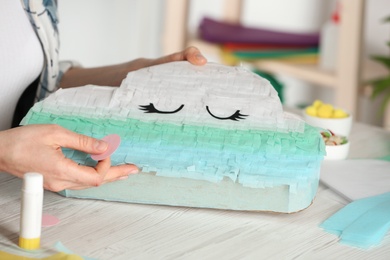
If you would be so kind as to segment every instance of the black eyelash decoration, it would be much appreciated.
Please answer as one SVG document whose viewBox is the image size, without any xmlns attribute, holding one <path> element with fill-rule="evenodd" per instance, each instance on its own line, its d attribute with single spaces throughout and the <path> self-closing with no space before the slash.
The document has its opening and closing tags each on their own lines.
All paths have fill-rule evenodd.
<svg viewBox="0 0 390 260">
<path fill-rule="evenodd" d="M 208 106 L 206 106 L 206 109 L 209 114 L 213 117 L 220 120 L 229 120 L 238 121 L 240 119 L 246 119 L 245 117 L 249 116 L 248 115 L 244 115 L 240 113 L 240 110 L 238 110 L 232 115 L 228 117 L 222 118 L 224 117 L 218 117 L 212 114 L 210 111 Z"/>
<path fill-rule="evenodd" d="M 171 114 L 179 112 L 184 106 L 183 104 L 177 109 L 173 111 L 162 111 L 158 110 L 154 107 L 153 103 L 148 104 L 150 105 L 140 105 L 139 107 L 140 110 L 144 110 L 145 113 L 154 113 L 167 114 Z"/>
</svg>

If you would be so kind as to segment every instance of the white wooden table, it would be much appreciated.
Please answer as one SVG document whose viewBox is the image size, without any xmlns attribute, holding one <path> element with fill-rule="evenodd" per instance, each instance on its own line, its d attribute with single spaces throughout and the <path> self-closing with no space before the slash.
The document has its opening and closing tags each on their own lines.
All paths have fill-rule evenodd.
<svg viewBox="0 0 390 260">
<path fill-rule="evenodd" d="M 44 204 L 44 212 L 58 217 L 61 221 L 57 226 L 43 228 L 41 244 L 44 249 L 53 248 L 55 242 L 61 241 L 66 247 L 80 255 L 101 259 L 355 259 L 390 259 L 390 233 L 386 237 L 381 245 L 366 251 L 340 244 L 336 236 L 328 233 L 319 228 L 320 223 L 348 203 L 332 191 L 320 184 L 316 198 L 310 207 L 300 212 L 292 214 L 283 214 L 252 212 L 241 212 L 205 209 L 132 204 L 65 198 L 55 193 L 45 191 Z M 21 180 L 2 173 L 0 177 L 0 251 L 8 251 L 17 248 L 18 235 Z M 351 158 L 376 158 L 390 154 L 390 133 L 380 129 L 361 124 L 355 124 L 351 136 Z"/>
</svg>

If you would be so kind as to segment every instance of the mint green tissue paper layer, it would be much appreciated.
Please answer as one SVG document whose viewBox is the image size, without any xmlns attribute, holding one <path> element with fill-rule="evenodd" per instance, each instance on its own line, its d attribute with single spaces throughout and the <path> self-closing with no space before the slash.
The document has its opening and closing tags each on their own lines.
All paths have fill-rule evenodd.
<svg viewBox="0 0 390 260">
<path fill-rule="evenodd" d="M 24 122 L 30 124 L 46 124 L 55 123 L 76 132 L 99 138 L 109 134 L 115 133 L 121 136 L 122 143 L 111 159 L 114 164 L 133 163 L 143 168 L 143 171 L 156 171 L 159 176 L 182 177 L 218 182 L 227 177 L 246 186 L 255 187 L 265 187 L 283 185 L 291 185 L 298 188 L 305 184 L 309 179 L 318 179 L 318 170 L 324 154 L 324 146 L 317 130 L 309 125 L 305 125 L 305 132 L 301 133 L 287 132 L 289 133 L 255 130 L 251 131 L 218 129 L 219 128 L 142 122 L 138 120 L 128 119 L 126 121 L 104 120 L 62 115 L 58 116 L 41 112 L 37 113 L 30 111 Z M 92 165 L 94 162 L 86 155 L 78 151 L 65 150 L 65 154 L 70 158 L 80 163 Z"/>
</svg>

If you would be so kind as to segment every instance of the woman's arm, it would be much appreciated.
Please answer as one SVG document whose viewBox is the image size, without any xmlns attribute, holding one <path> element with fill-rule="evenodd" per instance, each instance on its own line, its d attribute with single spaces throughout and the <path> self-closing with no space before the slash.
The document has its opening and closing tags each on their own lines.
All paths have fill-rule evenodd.
<svg viewBox="0 0 390 260">
<path fill-rule="evenodd" d="M 132 61 L 120 64 L 108 66 L 92 68 L 84 68 L 76 67 L 69 70 L 64 74 L 61 80 L 60 85 L 61 88 L 65 88 L 88 85 L 88 84 L 104 86 L 120 86 L 121 82 L 126 76 L 128 72 L 155 65 L 176 61 L 186 60 L 195 65 L 204 65 L 207 61 L 200 51 L 195 47 L 188 47 L 183 51 L 179 52 L 155 59 L 140 58 Z"/>
</svg>

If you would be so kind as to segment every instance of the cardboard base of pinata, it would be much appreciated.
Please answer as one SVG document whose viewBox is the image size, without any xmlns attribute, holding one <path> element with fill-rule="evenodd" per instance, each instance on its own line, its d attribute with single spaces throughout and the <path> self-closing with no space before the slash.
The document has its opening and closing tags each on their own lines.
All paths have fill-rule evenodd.
<svg viewBox="0 0 390 260">
<path fill-rule="evenodd" d="M 200 180 L 196 180 L 185 178 L 180 178 L 157 176 L 153 173 L 145 173 L 143 172 L 135 175 L 130 175 L 128 179 L 105 184 L 99 187 L 82 190 L 65 190 L 59 193 L 67 197 L 136 203 L 205 208 L 247 211 L 262 211 L 286 213 L 290 213 L 300 211 L 308 207 L 312 202 L 315 196 L 318 186 L 318 178 L 307 182 L 307 186 L 292 189 L 290 186 L 286 185 L 271 187 L 257 188 L 245 187 L 226 178 L 223 181 L 216 183 Z"/>
</svg>

